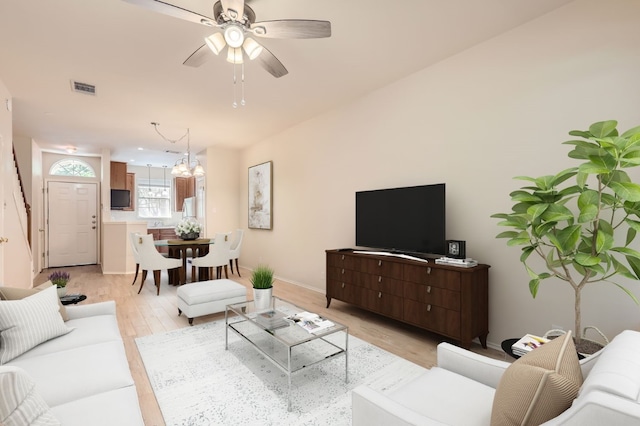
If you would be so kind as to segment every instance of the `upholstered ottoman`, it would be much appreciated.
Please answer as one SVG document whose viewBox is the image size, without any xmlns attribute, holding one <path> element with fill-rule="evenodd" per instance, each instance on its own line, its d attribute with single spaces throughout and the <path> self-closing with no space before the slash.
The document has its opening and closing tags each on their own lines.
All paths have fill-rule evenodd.
<svg viewBox="0 0 640 426">
<path fill-rule="evenodd" d="M 179 316 L 183 311 L 189 320 L 189 324 L 193 325 L 193 318 L 224 311 L 227 305 L 246 301 L 246 288 L 240 284 L 228 279 L 217 279 L 186 284 L 178 288 L 177 292 L 178 300 L 178 308 Z"/>
</svg>

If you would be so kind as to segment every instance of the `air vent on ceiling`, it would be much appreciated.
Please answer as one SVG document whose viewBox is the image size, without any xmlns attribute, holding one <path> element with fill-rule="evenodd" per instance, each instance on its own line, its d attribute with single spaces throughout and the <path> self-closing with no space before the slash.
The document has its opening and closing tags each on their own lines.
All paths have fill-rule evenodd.
<svg viewBox="0 0 640 426">
<path fill-rule="evenodd" d="M 166 150 L 163 152 L 173 154 L 179 154 L 182 152 L 170 150 Z"/>
<path fill-rule="evenodd" d="M 76 92 L 93 95 L 97 94 L 96 93 L 96 89 L 95 85 L 93 85 L 72 80 L 71 82 L 72 90 Z"/>
</svg>

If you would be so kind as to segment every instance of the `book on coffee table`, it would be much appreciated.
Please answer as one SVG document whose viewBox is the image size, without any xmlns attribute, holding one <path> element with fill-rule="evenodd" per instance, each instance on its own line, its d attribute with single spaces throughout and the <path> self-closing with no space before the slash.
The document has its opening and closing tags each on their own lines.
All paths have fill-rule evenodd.
<svg viewBox="0 0 640 426">
<path fill-rule="evenodd" d="M 311 333 L 316 333 L 333 326 L 335 324 L 328 320 L 321 317 L 317 314 L 304 311 L 291 316 L 290 315 L 289 319 L 304 329 Z"/>
<path fill-rule="evenodd" d="M 272 330 L 288 326 L 291 323 L 286 319 L 287 315 L 285 313 L 275 310 L 268 310 L 270 311 L 261 312 L 257 314 L 255 321 L 267 329 Z"/>
</svg>

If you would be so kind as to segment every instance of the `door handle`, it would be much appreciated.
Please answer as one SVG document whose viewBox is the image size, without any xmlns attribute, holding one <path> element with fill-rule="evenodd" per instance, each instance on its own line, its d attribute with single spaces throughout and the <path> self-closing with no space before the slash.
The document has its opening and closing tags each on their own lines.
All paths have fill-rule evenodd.
<svg viewBox="0 0 640 426">
<path fill-rule="evenodd" d="M 0 237 L 0 244 L 7 242 L 9 242 L 9 239 L 5 237 Z"/>
</svg>

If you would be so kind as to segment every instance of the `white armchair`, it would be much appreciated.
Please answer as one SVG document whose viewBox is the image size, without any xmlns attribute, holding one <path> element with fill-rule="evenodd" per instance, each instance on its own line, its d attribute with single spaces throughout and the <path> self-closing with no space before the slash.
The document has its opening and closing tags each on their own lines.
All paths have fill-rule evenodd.
<svg viewBox="0 0 640 426">
<path fill-rule="evenodd" d="M 182 259 L 165 258 L 158 252 L 154 244 L 153 235 L 149 234 L 145 235 L 138 234 L 135 239 L 134 243 L 139 257 L 139 265 L 143 272 L 142 279 L 138 294 L 140 294 L 147 276 L 147 271 L 153 271 L 154 280 L 158 296 L 160 291 L 161 271 L 178 268 L 180 277 L 179 282 L 184 282 L 184 270 L 182 267 Z"/>
<path fill-rule="evenodd" d="M 224 267 L 225 273 L 225 278 L 228 278 L 228 270 L 227 266 L 230 260 L 231 233 L 217 233 L 214 238 L 214 243 L 210 248 L 208 254 L 202 257 L 193 258 L 192 263 L 193 266 L 198 268 L 205 267 L 209 268 L 209 277 L 212 277 L 211 268 L 216 267 L 216 278 L 221 278 L 221 268 Z"/>
<path fill-rule="evenodd" d="M 494 396 L 506 369 L 513 364 L 483 356 L 446 343 L 441 343 L 437 349 L 438 365 L 397 389 L 387 392 L 381 392 L 365 386 L 356 387 L 352 393 L 353 426 L 398 425 L 490 425 Z M 561 414 L 542 424 L 547 425 L 640 425 L 640 332 L 626 330 L 616 337 L 601 351 L 581 361 L 579 365 L 584 381 L 570 407 Z"/>
</svg>

